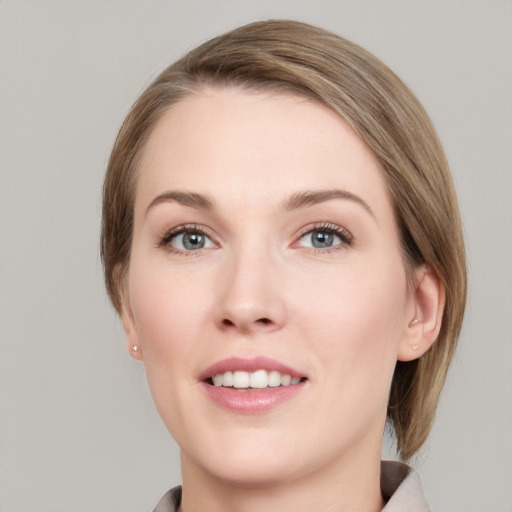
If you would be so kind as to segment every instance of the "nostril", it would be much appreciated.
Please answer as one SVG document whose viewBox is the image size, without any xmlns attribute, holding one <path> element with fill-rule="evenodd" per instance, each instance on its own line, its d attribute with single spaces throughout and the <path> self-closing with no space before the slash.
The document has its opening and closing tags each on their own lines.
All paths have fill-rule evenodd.
<svg viewBox="0 0 512 512">
<path fill-rule="evenodd" d="M 222 321 L 222 325 L 226 327 L 233 327 L 238 325 L 240 328 L 244 329 L 250 325 L 250 322 L 246 325 L 243 321 L 239 323 L 233 321 L 228 318 L 224 318 Z M 274 323 L 269 318 L 263 317 L 258 319 L 253 323 L 257 324 L 268 325 Z"/>
</svg>

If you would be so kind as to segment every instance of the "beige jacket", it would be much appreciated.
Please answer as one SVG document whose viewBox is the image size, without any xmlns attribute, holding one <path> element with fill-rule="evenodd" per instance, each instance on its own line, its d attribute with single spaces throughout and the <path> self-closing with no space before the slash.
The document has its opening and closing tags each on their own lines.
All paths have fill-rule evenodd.
<svg viewBox="0 0 512 512">
<path fill-rule="evenodd" d="M 387 503 L 381 512 L 431 512 L 424 498 L 420 481 L 418 474 L 408 466 L 402 463 L 394 461 L 383 461 L 381 467 L 381 490 L 383 498 Z M 164 496 L 159 502 L 153 512 L 177 512 L 181 499 L 181 487 L 176 487 L 164 495 Z"/>
</svg>

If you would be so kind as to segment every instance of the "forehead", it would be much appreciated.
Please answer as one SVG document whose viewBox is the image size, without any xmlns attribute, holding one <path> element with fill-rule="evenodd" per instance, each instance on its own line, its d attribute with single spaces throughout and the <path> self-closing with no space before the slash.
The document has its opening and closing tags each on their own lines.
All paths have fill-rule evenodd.
<svg viewBox="0 0 512 512">
<path fill-rule="evenodd" d="M 168 189 L 188 190 L 228 199 L 244 201 L 246 205 L 272 197 L 279 199 L 296 191 L 325 188 L 342 188 L 363 196 L 376 203 L 389 202 L 384 176 L 377 159 L 364 143 L 337 114 L 318 102 L 301 96 L 284 93 L 249 91 L 233 87 L 221 88 L 207 88 L 196 94 L 191 94 L 170 108 L 160 119 L 149 138 L 139 169 L 136 198 L 136 209 L 151 201 L 154 196 Z"/>
</svg>

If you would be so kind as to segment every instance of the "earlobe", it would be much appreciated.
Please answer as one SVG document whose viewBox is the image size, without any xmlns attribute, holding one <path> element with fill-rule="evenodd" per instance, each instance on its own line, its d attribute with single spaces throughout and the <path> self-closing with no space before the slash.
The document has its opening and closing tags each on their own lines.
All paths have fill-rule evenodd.
<svg viewBox="0 0 512 512">
<path fill-rule="evenodd" d="M 127 344 L 131 357 L 139 361 L 142 361 L 142 352 L 137 331 L 133 313 L 129 300 L 129 296 L 125 288 L 122 293 L 122 301 L 121 316 L 123 327 L 125 333 Z"/>
<path fill-rule="evenodd" d="M 441 327 L 445 302 L 445 293 L 444 288 L 437 275 L 429 265 L 423 265 L 415 271 L 416 280 L 412 295 L 414 315 L 408 322 L 404 336 L 398 352 L 398 361 L 409 361 L 421 357 L 432 345 L 436 341 Z"/>
</svg>

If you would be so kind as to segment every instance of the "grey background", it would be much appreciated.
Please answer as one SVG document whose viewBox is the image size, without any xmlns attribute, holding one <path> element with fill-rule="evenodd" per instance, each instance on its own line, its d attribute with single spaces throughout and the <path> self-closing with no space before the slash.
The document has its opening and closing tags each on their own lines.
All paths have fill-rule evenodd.
<svg viewBox="0 0 512 512">
<path fill-rule="evenodd" d="M 196 44 L 216 34 L 246 22 L 273 17 L 294 18 L 323 26 L 353 40 L 379 56 L 411 86 L 431 115 L 444 142 L 458 189 L 468 244 L 471 285 L 469 306 L 459 351 L 450 374 L 430 440 L 414 464 L 421 472 L 425 493 L 433 511 L 512 512 L 512 162 L 512 2 L 508 0 L 467 0 L 211 1 L 207 0 L 171 1 L 4 1 L 0 4 L 0 512 L 58 512 L 149 511 L 166 489 L 180 481 L 178 452 L 154 410 L 146 385 L 142 367 L 127 357 L 121 327 L 105 297 L 98 254 L 101 185 L 109 151 L 118 128 L 132 101 L 161 69 Z"/>
</svg>

